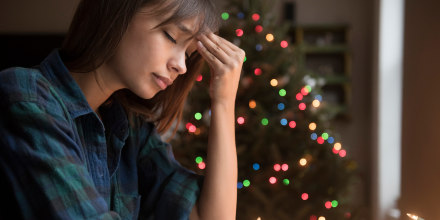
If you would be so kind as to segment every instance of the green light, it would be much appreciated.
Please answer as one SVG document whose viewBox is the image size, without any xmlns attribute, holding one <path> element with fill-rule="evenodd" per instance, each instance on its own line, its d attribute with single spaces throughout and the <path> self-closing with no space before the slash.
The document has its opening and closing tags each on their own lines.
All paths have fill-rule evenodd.
<svg viewBox="0 0 440 220">
<path fill-rule="evenodd" d="M 311 86 L 308 85 L 304 87 L 308 90 L 309 94 L 310 93 L 312 89 L 311 90 Z"/>
<path fill-rule="evenodd" d="M 195 114 L 195 119 L 198 120 L 200 120 L 202 118 L 202 114 L 198 112 Z"/>
<path fill-rule="evenodd" d="M 321 137 L 325 140 L 327 140 L 329 137 L 328 133 L 323 133 Z"/>
<path fill-rule="evenodd" d="M 196 156 L 195 162 L 198 164 L 202 162 L 203 162 L 203 161 L 202 157 L 198 156 L 197 158 Z"/>
<path fill-rule="evenodd" d="M 224 20 L 228 20 L 229 18 L 229 14 L 227 12 L 223 12 L 221 15 L 222 19 Z"/>
<path fill-rule="evenodd" d="M 250 181 L 248 180 L 244 180 L 243 182 L 243 186 L 247 187 L 250 186 Z"/>
<path fill-rule="evenodd" d="M 334 208 L 338 206 L 338 201 L 336 200 L 334 200 L 330 203 L 332 203 L 332 207 Z"/>
<path fill-rule="evenodd" d="M 286 91 L 285 89 L 280 89 L 279 91 L 279 95 L 283 97 L 284 96 L 285 96 L 287 92 Z"/>
<path fill-rule="evenodd" d="M 261 120 L 261 124 L 265 126 L 268 125 L 269 122 L 267 118 L 264 118 Z"/>
<path fill-rule="evenodd" d="M 244 62 L 246 62 L 247 58 L 245 55 L 243 63 Z"/>
<path fill-rule="evenodd" d="M 288 179 L 284 179 L 283 182 L 284 185 L 289 185 L 290 181 Z"/>
</svg>

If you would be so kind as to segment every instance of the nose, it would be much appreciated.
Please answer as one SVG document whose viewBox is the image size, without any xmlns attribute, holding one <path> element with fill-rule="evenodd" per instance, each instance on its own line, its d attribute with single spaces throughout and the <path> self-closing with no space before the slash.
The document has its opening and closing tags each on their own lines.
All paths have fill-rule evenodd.
<svg viewBox="0 0 440 220">
<path fill-rule="evenodd" d="M 168 64 L 168 68 L 171 72 L 179 74 L 183 74 L 187 72 L 185 57 L 185 53 L 179 53 L 178 55 L 174 56 L 169 60 Z"/>
</svg>

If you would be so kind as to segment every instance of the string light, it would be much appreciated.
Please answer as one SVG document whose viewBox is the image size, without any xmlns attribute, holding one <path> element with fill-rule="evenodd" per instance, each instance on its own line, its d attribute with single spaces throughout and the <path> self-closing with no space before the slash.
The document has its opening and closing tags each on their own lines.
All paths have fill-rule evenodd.
<svg viewBox="0 0 440 220">
<path fill-rule="evenodd" d="M 242 182 L 238 182 L 237 184 L 237 188 L 240 189 L 244 188 L 243 187 L 243 183 Z"/>
<path fill-rule="evenodd" d="M 318 107 L 320 106 L 320 101 L 316 100 L 315 99 L 312 103 L 313 107 L 317 108 Z"/>
<path fill-rule="evenodd" d="M 229 18 L 229 13 L 225 12 L 224 11 L 221 15 L 222 19 L 224 20 L 228 20 Z"/>
<path fill-rule="evenodd" d="M 331 203 L 333 208 L 336 208 L 338 205 L 338 201 L 337 200 L 333 200 Z"/>
<path fill-rule="evenodd" d="M 278 80 L 276 79 L 272 79 L 270 82 L 270 84 L 271 86 L 276 87 L 278 84 Z"/>
<path fill-rule="evenodd" d="M 190 133 L 194 133 L 196 130 L 197 129 L 196 126 L 192 125 L 188 127 L 190 128 L 188 129 Z"/>
<path fill-rule="evenodd" d="M 198 112 L 197 113 L 196 112 L 194 116 L 196 120 L 201 120 L 202 118 L 202 114 Z"/>
<path fill-rule="evenodd" d="M 325 220 L 327 219 L 323 216 L 321 216 L 317 219 L 320 220 Z"/>
<path fill-rule="evenodd" d="M 260 15 L 256 13 L 255 12 L 252 16 L 252 18 L 254 21 L 258 21 L 260 19 Z"/>
<path fill-rule="evenodd" d="M 335 148 L 332 148 L 332 152 L 335 154 L 338 154 L 339 152 L 339 150 Z"/>
<path fill-rule="evenodd" d="M 287 48 L 288 46 L 288 42 L 284 40 L 282 42 L 281 40 L 280 46 L 283 48 Z"/>
<path fill-rule="evenodd" d="M 262 74 L 262 70 L 259 68 L 255 68 L 254 70 L 254 74 L 257 75 L 257 76 Z"/>
<path fill-rule="evenodd" d="M 283 97 L 287 94 L 286 90 L 284 89 L 280 89 L 279 91 L 279 95 Z"/>
<path fill-rule="evenodd" d="M 269 181 L 271 184 L 275 184 L 277 181 L 278 180 L 274 177 L 270 177 L 269 180 Z"/>
<path fill-rule="evenodd" d="M 322 102 L 322 96 L 320 95 L 316 95 L 315 98 L 317 100 L 321 102 Z"/>
<path fill-rule="evenodd" d="M 265 126 L 268 125 L 269 122 L 267 118 L 264 118 L 261 120 L 261 124 Z"/>
<path fill-rule="evenodd" d="M 196 81 L 201 82 L 203 78 L 203 76 L 202 75 L 198 75 L 196 79 Z"/>
<path fill-rule="evenodd" d="M 253 165 L 253 169 L 257 171 L 258 170 L 260 169 L 260 165 L 258 163 L 254 163 Z"/>
<path fill-rule="evenodd" d="M 200 128 L 196 128 L 195 132 L 193 133 L 196 135 L 200 135 L 201 131 L 201 129 Z"/>
<path fill-rule="evenodd" d="M 307 165 L 307 160 L 305 158 L 301 158 L 299 161 L 299 163 L 302 167 L 303 166 Z"/>
<path fill-rule="evenodd" d="M 309 129 L 312 131 L 314 131 L 317 127 L 316 123 L 313 122 L 309 124 Z"/>
<path fill-rule="evenodd" d="M 333 144 L 334 142 L 334 138 L 333 137 L 329 137 L 327 140 L 327 141 L 329 144 Z"/>
<path fill-rule="evenodd" d="M 332 203 L 330 201 L 326 201 L 328 202 L 325 202 L 325 208 L 328 209 L 332 208 Z"/>
<path fill-rule="evenodd" d="M 325 140 L 327 140 L 329 137 L 328 133 L 324 133 L 320 136 Z"/>
<path fill-rule="evenodd" d="M 266 35 L 266 39 L 268 42 L 272 42 L 274 39 L 274 35 L 269 33 L 269 34 Z"/>
<path fill-rule="evenodd" d="M 193 123 L 189 123 L 189 121 L 186 125 L 186 129 L 188 129 L 189 131 L 189 129 L 192 124 Z"/>
<path fill-rule="evenodd" d="M 308 93 L 310 93 L 312 89 L 310 85 L 306 85 L 305 87 Z"/>
<path fill-rule="evenodd" d="M 288 122 L 287 119 L 284 118 L 280 120 L 281 125 L 286 126 Z"/>
<path fill-rule="evenodd" d="M 206 168 L 206 164 L 203 162 L 202 162 L 198 164 L 198 168 L 202 170 Z"/>
<path fill-rule="evenodd" d="M 299 101 L 301 101 L 303 99 L 303 95 L 301 93 L 297 93 L 296 95 L 296 99 Z"/>
<path fill-rule="evenodd" d="M 311 215 L 310 218 L 310 220 L 317 220 L 317 217 L 315 215 Z"/>
<path fill-rule="evenodd" d="M 291 128 L 295 128 L 296 126 L 296 122 L 294 121 L 290 121 L 289 124 L 290 129 Z"/>
<path fill-rule="evenodd" d="M 238 14 L 237 12 L 237 16 L 239 19 L 243 19 L 245 16 L 243 12 L 239 12 Z"/>
<path fill-rule="evenodd" d="M 289 167 L 288 168 L 288 164 L 283 164 L 282 166 L 281 164 L 281 168 L 283 171 L 287 171 Z"/>
<path fill-rule="evenodd" d="M 242 29 L 236 29 L 236 35 L 239 37 L 243 36 L 244 33 Z"/>
<path fill-rule="evenodd" d="M 309 196 L 307 193 L 303 193 L 301 196 L 302 200 L 305 200 L 303 201 L 308 200 Z"/>
<path fill-rule="evenodd" d="M 273 168 L 274 170 L 278 172 L 279 171 L 281 170 L 281 165 L 279 164 L 275 164 Z"/>
<path fill-rule="evenodd" d="M 281 111 L 282 110 L 284 110 L 285 106 L 283 103 L 279 103 L 277 107 L 279 108 L 277 109 Z"/>
<path fill-rule="evenodd" d="M 301 94 L 305 96 L 308 95 L 309 92 L 306 87 L 303 87 L 301 90 Z"/>
<path fill-rule="evenodd" d="M 243 117 L 238 117 L 237 119 L 237 123 L 241 125 L 245 123 L 245 118 Z"/>
<path fill-rule="evenodd" d="M 259 33 L 263 31 L 263 27 L 260 25 L 256 25 L 255 30 L 258 34 Z"/>
<path fill-rule="evenodd" d="M 247 58 L 245 55 L 243 63 L 244 62 L 246 62 Z"/>
<path fill-rule="evenodd" d="M 195 158 L 195 162 L 198 164 L 202 162 L 203 162 L 203 158 L 200 156 L 199 156 Z"/>
<path fill-rule="evenodd" d="M 249 102 L 249 106 L 252 110 L 253 109 L 256 107 L 256 103 L 255 100 L 250 100 Z"/>
<path fill-rule="evenodd" d="M 244 188 L 245 187 L 249 187 L 250 185 L 250 181 L 248 180 L 244 180 L 243 183 Z"/>
<path fill-rule="evenodd" d="M 290 184 L 290 181 L 287 179 L 283 179 L 283 184 L 287 186 L 288 185 Z"/>
<path fill-rule="evenodd" d="M 324 143 L 324 139 L 322 137 L 318 137 L 317 140 L 318 145 L 319 144 L 323 144 Z"/>
<path fill-rule="evenodd" d="M 342 145 L 338 142 L 334 144 L 334 148 L 339 151 L 340 149 L 341 151 Z"/>
<path fill-rule="evenodd" d="M 261 44 L 257 44 L 256 47 L 257 52 L 258 51 L 262 51 L 263 47 Z"/>
<path fill-rule="evenodd" d="M 305 110 L 306 108 L 306 104 L 304 103 L 300 103 L 299 106 L 300 111 L 301 110 Z"/>
<path fill-rule="evenodd" d="M 316 133 L 312 133 L 311 135 L 311 139 L 314 140 L 318 139 L 317 138 L 317 134 Z"/>
<path fill-rule="evenodd" d="M 340 150 L 339 152 L 339 156 L 343 158 L 344 157 L 346 156 L 346 150 Z"/>
</svg>

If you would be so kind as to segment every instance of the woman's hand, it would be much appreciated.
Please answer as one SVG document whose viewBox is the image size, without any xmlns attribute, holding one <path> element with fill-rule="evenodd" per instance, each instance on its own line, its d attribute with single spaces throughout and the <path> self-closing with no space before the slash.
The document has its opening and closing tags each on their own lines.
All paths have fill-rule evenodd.
<svg viewBox="0 0 440 220">
<path fill-rule="evenodd" d="M 210 68 L 211 75 L 210 96 L 213 104 L 219 104 L 234 105 L 241 71 L 245 55 L 244 51 L 235 45 L 223 38 L 211 32 L 212 33 L 202 34 L 197 37 L 198 41 L 197 50 L 207 62 Z"/>
</svg>

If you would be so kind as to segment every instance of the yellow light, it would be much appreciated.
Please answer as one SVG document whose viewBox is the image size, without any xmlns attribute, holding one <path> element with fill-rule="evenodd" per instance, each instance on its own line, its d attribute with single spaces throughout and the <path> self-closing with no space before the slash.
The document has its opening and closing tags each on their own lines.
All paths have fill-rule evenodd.
<svg viewBox="0 0 440 220">
<path fill-rule="evenodd" d="M 322 216 L 321 216 L 317 219 L 320 220 L 325 220 L 326 218 Z"/>
<path fill-rule="evenodd" d="M 414 220 L 422 220 L 424 219 L 418 216 L 413 214 L 407 213 L 407 216 Z"/>
<path fill-rule="evenodd" d="M 194 133 L 195 135 L 199 135 L 201 132 L 202 131 L 198 128 L 197 127 Z"/>
<path fill-rule="evenodd" d="M 254 100 L 250 100 L 249 102 L 249 106 L 252 110 L 253 109 L 256 107 L 256 102 Z"/>
<path fill-rule="evenodd" d="M 340 149 L 341 151 L 342 145 L 338 142 L 334 144 L 334 149 L 339 151 Z"/>
<path fill-rule="evenodd" d="M 275 39 L 274 38 L 273 34 L 267 34 L 266 36 L 266 40 L 270 42 L 271 42 Z"/>
<path fill-rule="evenodd" d="M 315 130 L 317 126 L 316 123 L 313 122 L 309 124 L 309 129 L 313 131 Z"/>
<path fill-rule="evenodd" d="M 258 217 L 257 220 L 261 220 L 261 217 Z"/>
<path fill-rule="evenodd" d="M 299 163 L 301 166 L 305 166 L 307 164 L 307 160 L 305 158 L 301 158 L 299 162 Z"/>
<path fill-rule="evenodd" d="M 278 84 L 278 80 L 276 79 L 272 79 L 270 82 L 271 86 L 276 87 Z"/>
<path fill-rule="evenodd" d="M 320 106 L 320 101 L 318 100 L 314 100 L 312 103 L 313 107 L 317 108 L 318 107 Z"/>
</svg>

